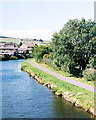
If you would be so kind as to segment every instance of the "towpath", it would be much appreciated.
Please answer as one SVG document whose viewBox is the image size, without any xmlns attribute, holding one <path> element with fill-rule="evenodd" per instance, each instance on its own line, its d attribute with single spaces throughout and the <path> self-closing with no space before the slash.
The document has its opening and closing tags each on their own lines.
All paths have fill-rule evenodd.
<svg viewBox="0 0 96 120">
<path fill-rule="evenodd" d="M 59 74 L 49 70 L 46 68 L 41 66 L 34 63 L 34 60 L 30 60 L 32 61 L 29 61 L 29 63 L 43 71 L 45 71 L 45 72 L 50 74 L 58 78 L 59 79 L 63 80 L 64 81 L 72 84 L 80 87 L 90 91 L 96 93 L 96 87 L 89 85 L 88 85 L 84 83 L 79 82 L 70 78 L 65 77 Z"/>
</svg>

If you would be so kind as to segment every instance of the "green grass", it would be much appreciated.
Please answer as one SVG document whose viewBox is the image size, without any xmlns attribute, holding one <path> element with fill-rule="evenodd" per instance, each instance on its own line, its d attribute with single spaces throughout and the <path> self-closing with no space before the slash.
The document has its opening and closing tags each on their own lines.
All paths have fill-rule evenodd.
<svg viewBox="0 0 96 120">
<path fill-rule="evenodd" d="M 14 42 L 18 44 L 20 43 L 21 39 L 17 38 L 0 38 L 0 42 Z"/>
<path fill-rule="evenodd" d="M 95 83 L 96 85 L 96 82 L 92 81 L 88 81 L 84 78 L 78 78 L 74 77 L 70 74 L 67 72 L 62 71 L 58 71 L 54 70 L 54 68 L 46 64 L 42 63 L 38 63 L 34 62 L 37 64 L 43 67 L 46 67 L 47 69 L 57 73 L 64 76 L 75 80 L 86 84 L 89 85 L 94 86 L 95 85 L 96 87 Z"/>
<path fill-rule="evenodd" d="M 22 63 L 22 68 L 25 72 L 27 70 L 31 73 L 35 74 L 41 78 L 42 78 L 43 82 L 46 83 L 50 82 L 51 83 L 57 85 L 57 87 L 53 89 L 57 90 L 56 91 L 61 93 L 66 92 L 70 92 L 72 94 L 76 94 L 73 96 L 71 96 L 77 99 L 82 105 L 82 107 L 83 105 L 85 109 L 87 109 L 91 107 L 92 108 L 94 108 L 94 93 L 91 92 L 82 88 L 76 86 L 69 83 L 63 81 L 43 71 L 33 66 L 26 61 Z M 82 93 L 82 95 L 79 95 L 78 97 L 78 93 Z"/>
</svg>

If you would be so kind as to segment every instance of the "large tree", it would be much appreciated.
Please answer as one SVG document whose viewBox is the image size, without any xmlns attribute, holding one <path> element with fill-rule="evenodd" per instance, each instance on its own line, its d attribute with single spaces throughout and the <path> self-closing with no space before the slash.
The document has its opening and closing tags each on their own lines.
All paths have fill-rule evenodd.
<svg viewBox="0 0 96 120">
<path fill-rule="evenodd" d="M 79 20 L 75 19 L 73 20 L 69 20 L 59 32 L 60 33 L 54 33 L 53 36 L 52 40 L 53 52 L 53 59 L 56 66 L 61 68 L 66 67 L 68 68 L 69 67 L 70 72 L 76 73 L 76 69 L 81 73 L 86 67 L 89 62 L 90 57 L 92 57 L 94 58 L 96 54 L 96 23 L 90 20 L 86 21 L 85 19 Z"/>
</svg>

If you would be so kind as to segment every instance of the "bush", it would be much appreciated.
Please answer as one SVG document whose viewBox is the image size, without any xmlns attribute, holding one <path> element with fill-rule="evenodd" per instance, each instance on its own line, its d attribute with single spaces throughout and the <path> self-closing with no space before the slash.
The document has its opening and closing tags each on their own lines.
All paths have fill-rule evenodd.
<svg viewBox="0 0 96 120">
<path fill-rule="evenodd" d="M 12 60 L 16 60 L 19 59 L 15 56 L 11 56 L 10 59 Z"/>
<path fill-rule="evenodd" d="M 0 61 L 4 60 L 4 56 L 0 56 Z"/>
<path fill-rule="evenodd" d="M 35 59 L 37 63 L 41 63 L 42 62 L 42 58 L 40 58 L 36 57 Z"/>
<path fill-rule="evenodd" d="M 23 55 L 18 55 L 18 59 L 25 59 L 25 56 Z"/>
<path fill-rule="evenodd" d="M 33 55 L 31 54 L 27 57 L 29 58 L 33 58 Z"/>
<path fill-rule="evenodd" d="M 56 66 L 56 65 L 52 63 L 54 62 L 50 62 L 43 60 L 42 60 L 43 63 L 48 65 L 52 67 L 53 69 L 57 71 L 61 70 L 61 68 Z"/>
<path fill-rule="evenodd" d="M 66 66 L 62 65 L 61 68 L 62 71 L 69 72 L 69 68 Z"/>
<path fill-rule="evenodd" d="M 24 69 L 28 66 L 25 65 L 21 67 L 21 70 L 26 70 Z"/>
<path fill-rule="evenodd" d="M 43 57 L 43 59 L 47 59 L 51 60 L 51 55 L 49 54 L 45 54 Z"/>
<path fill-rule="evenodd" d="M 89 81 L 96 80 L 96 72 L 92 73 L 89 73 L 88 70 L 84 70 L 83 73 L 83 77 L 87 79 L 87 81 Z"/>
<path fill-rule="evenodd" d="M 87 66 L 95 69 L 96 67 L 96 58 L 94 57 L 90 57 L 89 62 L 89 64 Z"/>
<path fill-rule="evenodd" d="M 10 60 L 10 56 L 9 55 L 5 55 L 0 57 L 0 61 L 3 61 Z"/>
<path fill-rule="evenodd" d="M 82 77 L 80 69 L 76 68 L 75 65 L 70 65 L 69 68 L 69 73 L 76 77 Z"/>
</svg>

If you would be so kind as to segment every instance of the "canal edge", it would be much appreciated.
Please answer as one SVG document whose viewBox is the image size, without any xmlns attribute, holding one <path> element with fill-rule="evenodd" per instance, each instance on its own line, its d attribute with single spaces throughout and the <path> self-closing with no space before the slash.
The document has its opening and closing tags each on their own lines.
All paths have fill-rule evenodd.
<svg viewBox="0 0 96 120">
<path fill-rule="evenodd" d="M 22 65 L 21 70 L 22 70 L 28 73 L 30 77 L 32 77 L 34 79 L 40 84 L 47 87 L 49 89 L 56 95 L 60 97 L 61 97 L 69 102 L 74 106 L 78 108 L 80 108 L 84 110 L 89 113 L 91 113 L 95 118 L 96 116 L 95 112 L 93 108 L 89 108 L 87 109 L 83 106 L 82 105 L 78 100 L 74 98 L 69 98 L 71 97 L 67 94 L 68 95 L 64 94 L 57 92 L 59 91 L 53 90 L 51 86 L 56 86 L 50 82 L 48 82 L 44 83 L 41 77 L 38 76 L 38 75 L 31 72 L 30 74 L 30 72 L 27 68 L 27 70 L 25 70 Z M 29 64 L 30 64 L 30 63 L 29 62 Z"/>
</svg>

